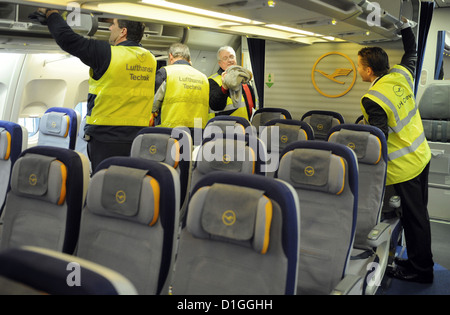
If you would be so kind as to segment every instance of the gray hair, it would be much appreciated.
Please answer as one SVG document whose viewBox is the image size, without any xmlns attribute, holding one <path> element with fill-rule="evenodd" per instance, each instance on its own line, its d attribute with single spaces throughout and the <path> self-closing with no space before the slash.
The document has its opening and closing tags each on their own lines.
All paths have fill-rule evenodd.
<svg viewBox="0 0 450 315">
<path fill-rule="evenodd" d="M 188 47 L 188 46 L 185 45 L 180 43 L 176 43 L 171 45 L 168 52 L 175 58 L 179 58 L 180 57 L 185 60 L 189 62 L 191 59 L 190 51 Z"/>
<path fill-rule="evenodd" d="M 236 53 L 234 49 L 230 46 L 222 46 L 222 48 L 221 46 L 217 52 L 217 59 L 218 61 L 222 60 L 220 58 L 220 54 L 221 52 L 226 50 L 235 55 L 236 57 Z"/>
</svg>

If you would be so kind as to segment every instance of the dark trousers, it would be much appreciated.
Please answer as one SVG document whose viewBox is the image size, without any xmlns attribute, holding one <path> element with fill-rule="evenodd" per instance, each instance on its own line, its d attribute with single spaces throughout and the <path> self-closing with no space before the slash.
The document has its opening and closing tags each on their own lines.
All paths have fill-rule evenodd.
<svg viewBox="0 0 450 315">
<path fill-rule="evenodd" d="M 416 270 L 420 272 L 432 272 L 434 263 L 432 258 L 431 243 L 431 230 L 427 206 L 428 200 L 428 185 L 429 163 L 422 172 L 416 177 L 408 181 L 393 185 L 397 194 L 401 197 L 402 215 L 401 221 L 404 229 L 408 258 Z"/>
<path fill-rule="evenodd" d="M 93 173 L 99 164 L 105 159 L 110 157 L 117 156 L 130 156 L 132 141 L 128 142 L 122 142 L 118 143 L 110 142 L 106 142 L 100 141 L 93 136 L 91 136 L 89 141 L 87 145 L 87 150 L 91 164 Z"/>
</svg>

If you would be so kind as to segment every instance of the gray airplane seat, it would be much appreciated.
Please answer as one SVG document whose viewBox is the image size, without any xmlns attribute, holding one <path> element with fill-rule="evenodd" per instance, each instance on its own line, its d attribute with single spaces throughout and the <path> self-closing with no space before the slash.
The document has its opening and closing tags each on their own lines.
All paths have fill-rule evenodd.
<svg viewBox="0 0 450 315">
<path fill-rule="evenodd" d="M 127 157 L 111 157 L 101 162 L 92 177 L 88 192 L 85 208 L 83 210 L 76 256 L 105 266 L 122 274 L 133 283 L 139 294 L 152 295 L 159 294 L 171 273 L 174 258 L 179 225 L 180 190 L 179 177 L 174 168 L 164 163 L 139 158 Z"/>
<path fill-rule="evenodd" d="M 287 146 L 281 155 L 280 166 L 275 176 L 291 184 L 298 195 L 301 208 L 301 236 L 297 294 L 303 295 L 344 294 L 361 293 L 357 286 L 361 278 L 353 275 L 347 276 L 347 272 L 352 251 L 356 226 L 358 198 L 358 168 L 356 158 L 352 150 L 343 145 L 320 141 L 297 141 Z"/>
<path fill-rule="evenodd" d="M 292 116 L 288 110 L 280 108 L 272 108 L 267 107 L 263 108 L 260 108 L 256 110 L 251 119 L 251 123 L 255 128 L 258 135 L 262 130 L 268 121 L 275 119 L 292 119 Z"/>
<path fill-rule="evenodd" d="M 11 176 L 11 188 L 7 195 L 4 211 L 4 223 L 0 245 L 1 249 L 23 246 L 37 246 L 72 254 L 75 249 L 78 237 L 81 213 L 89 181 L 89 168 L 87 158 L 70 149 L 42 146 L 35 146 L 22 152 L 19 158 L 14 165 Z"/>
<path fill-rule="evenodd" d="M 203 134 L 204 138 L 210 137 L 217 133 L 228 133 L 249 134 L 256 135 L 256 131 L 250 122 L 246 119 L 242 117 L 236 116 L 219 115 L 214 117 L 210 119 L 205 127 Z"/>
<path fill-rule="evenodd" d="M 302 117 L 301 120 L 307 122 L 312 128 L 314 132 L 315 140 L 319 140 L 326 141 L 327 139 L 328 133 L 331 128 L 337 125 L 345 123 L 344 117 L 339 113 L 334 111 L 320 110 L 314 110 L 306 112 Z"/>
<path fill-rule="evenodd" d="M 180 242 L 173 280 L 168 293 L 176 295 L 294 295 L 296 289 L 299 246 L 299 218 L 300 210 L 296 193 L 290 185 L 282 181 L 260 176 L 226 172 L 214 172 L 203 177 L 195 187 L 189 203 L 187 217 L 180 235 Z"/>
<path fill-rule="evenodd" d="M 437 142 L 450 142 L 450 82 L 444 81 L 428 84 L 422 95 L 418 105 L 423 124 L 425 134 L 428 141 Z"/>
<path fill-rule="evenodd" d="M 174 168 L 178 174 L 180 179 L 180 189 L 181 203 L 180 216 L 183 217 L 186 207 L 190 188 L 192 168 L 192 158 L 191 158 L 193 147 L 192 137 L 188 129 L 178 128 L 152 127 L 141 129 L 137 135 L 132 145 L 130 156 L 166 163 L 168 165 Z"/>
<path fill-rule="evenodd" d="M 28 133 L 26 129 L 15 123 L 7 121 L 0 120 L 0 178 L 3 178 L 0 182 L 0 216 L 1 216 L 9 187 L 11 172 L 14 164 L 22 151 L 26 149 L 28 140 Z"/>
<path fill-rule="evenodd" d="M 267 176 L 273 177 L 278 168 L 279 156 L 286 146 L 292 142 L 304 140 L 314 140 L 314 134 L 310 125 L 303 121 L 290 119 L 275 119 L 266 123 L 264 128 L 260 134 L 260 138 L 265 144 L 267 149 L 268 163 L 266 164 L 270 165 L 270 171 L 267 172 Z"/>
<path fill-rule="evenodd" d="M 341 144 L 350 148 L 356 153 L 359 168 L 358 177 L 358 211 L 355 237 L 349 273 L 361 275 L 367 282 L 363 284 L 364 294 L 375 294 L 387 268 L 393 227 L 388 222 L 381 222 L 386 180 L 387 164 L 387 145 L 385 137 L 381 130 L 373 126 L 357 124 L 344 124 L 333 127 L 329 132 L 328 142 Z M 366 268 L 375 262 L 377 263 L 377 273 L 373 272 L 372 268 Z M 378 279 L 369 277 L 369 274 L 378 277 Z"/>
<path fill-rule="evenodd" d="M 192 174 L 191 192 L 194 186 L 200 179 L 200 178 L 213 171 L 225 171 L 237 173 L 265 175 L 266 171 L 267 152 L 264 143 L 256 136 L 245 134 L 218 133 L 211 138 L 205 138 L 202 144 L 198 149 L 195 156 Z"/>
<path fill-rule="evenodd" d="M 76 143 L 78 135 L 78 130 L 80 123 L 79 114 L 73 109 L 61 107 L 53 107 L 48 109 L 40 119 L 38 141 L 38 145 L 60 147 L 75 150 Z"/>
<path fill-rule="evenodd" d="M 36 247 L 22 247 L 4 250 L 0 254 L 0 295 L 136 295 L 136 290 L 129 280 L 124 277 L 120 274 L 110 269 L 75 256 L 47 249 Z"/>
</svg>

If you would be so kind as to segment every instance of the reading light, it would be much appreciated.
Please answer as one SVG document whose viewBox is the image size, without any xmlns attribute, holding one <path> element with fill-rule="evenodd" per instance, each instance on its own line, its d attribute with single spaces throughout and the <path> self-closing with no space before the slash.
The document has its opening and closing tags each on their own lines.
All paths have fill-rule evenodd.
<svg viewBox="0 0 450 315">
<path fill-rule="evenodd" d="M 267 2 L 268 6 L 272 8 L 276 6 L 276 2 L 275 1 L 271 1 L 271 0 Z"/>
</svg>

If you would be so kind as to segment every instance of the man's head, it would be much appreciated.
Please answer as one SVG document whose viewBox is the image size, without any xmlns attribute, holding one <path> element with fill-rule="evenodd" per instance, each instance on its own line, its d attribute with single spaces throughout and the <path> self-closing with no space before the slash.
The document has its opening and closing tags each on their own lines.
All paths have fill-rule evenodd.
<svg viewBox="0 0 450 315">
<path fill-rule="evenodd" d="M 375 78 L 379 77 L 388 73 L 390 68 L 389 63 L 389 59 L 387 54 L 382 48 L 378 47 L 366 47 L 361 49 L 358 53 L 358 72 L 363 80 L 363 81 L 368 82 L 372 82 Z"/>
<path fill-rule="evenodd" d="M 229 46 L 224 46 L 218 49 L 217 56 L 219 66 L 224 70 L 226 70 L 231 66 L 236 65 L 237 61 L 236 60 L 236 54 L 233 48 Z"/>
<path fill-rule="evenodd" d="M 133 41 L 139 43 L 143 36 L 145 28 L 145 24 L 141 22 L 132 21 L 126 20 L 113 19 L 113 22 L 109 28 L 111 32 L 109 41 L 111 45 L 116 45 L 126 40 Z"/>
<path fill-rule="evenodd" d="M 185 45 L 180 43 L 176 43 L 171 45 L 168 52 L 169 54 L 169 64 L 172 64 L 178 60 L 184 60 L 190 63 L 191 59 L 189 47 Z"/>
</svg>

